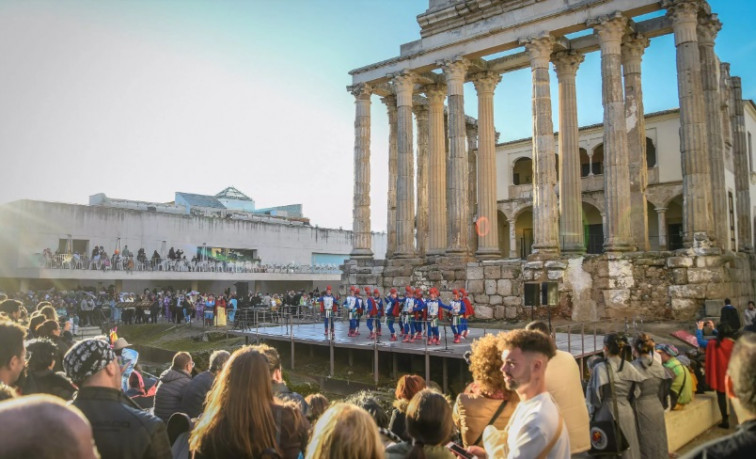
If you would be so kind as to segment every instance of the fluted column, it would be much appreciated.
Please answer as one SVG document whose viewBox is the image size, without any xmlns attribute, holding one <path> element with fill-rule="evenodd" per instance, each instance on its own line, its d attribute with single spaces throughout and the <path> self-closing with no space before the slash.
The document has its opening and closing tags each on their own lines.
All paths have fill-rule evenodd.
<svg viewBox="0 0 756 459">
<path fill-rule="evenodd" d="M 553 59 L 558 80 L 559 96 L 559 160 L 561 164 L 559 168 L 561 175 L 559 182 L 560 188 L 559 206 L 560 210 L 560 235 L 563 252 L 585 252 L 584 241 L 584 232 L 582 218 L 582 187 L 579 145 L 579 129 L 577 115 L 576 88 L 576 73 L 580 64 L 584 59 L 584 55 L 571 51 L 558 53 Z"/>
<path fill-rule="evenodd" d="M 473 80 L 478 96 L 478 126 L 479 138 L 478 145 L 477 190 L 478 209 L 477 214 L 479 223 L 478 232 L 478 248 L 476 254 L 482 258 L 501 258 L 501 252 L 499 245 L 497 210 L 496 161 L 495 150 L 496 146 L 493 103 L 493 97 L 495 89 L 501 78 L 500 74 L 486 73 L 479 76 Z"/>
<path fill-rule="evenodd" d="M 658 238 L 659 250 L 667 250 L 667 237 L 666 218 L 666 214 L 667 208 L 661 207 L 656 207 L 655 209 L 657 213 L 658 223 Z"/>
<path fill-rule="evenodd" d="M 602 86 L 602 101 L 604 109 L 603 123 L 604 127 L 604 158 L 605 232 L 604 250 L 609 251 L 628 251 L 634 248 L 631 237 L 630 204 L 630 183 L 628 167 L 628 144 L 623 93 L 621 62 L 621 42 L 627 26 L 627 19 L 618 13 L 589 22 L 598 35 L 601 52 Z"/>
<path fill-rule="evenodd" d="M 649 44 L 649 40 L 641 34 L 633 34 L 626 37 L 622 44 L 622 61 L 625 89 L 625 113 L 628 141 L 630 195 L 630 211 L 631 231 L 633 243 L 639 250 L 649 251 L 647 198 L 646 194 L 648 178 L 646 155 L 646 140 L 645 117 L 642 94 L 641 69 L 641 62 L 644 51 Z"/>
<path fill-rule="evenodd" d="M 559 240 L 558 205 L 556 193 L 556 169 L 555 146 L 550 93 L 549 61 L 553 45 L 553 38 L 547 35 L 521 40 L 529 55 L 532 77 L 533 139 L 533 166 L 534 170 L 533 191 L 533 223 L 534 233 L 533 254 L 559 254 Z"/>
<path fill-rule="evenodd" d="M 737 219 L 738 251 L 750 253 L 753 249 L 751 223 L 750 172 L 746 134 L 741 82 L 740 77 L 731 77 L 733 116 L 732 124 L 733 134 L 733 155 L 735 170 L 735 177 L 737 208 Z"/>
<path fill-rule="evenodd" d="M 665 0 L 661 5 L 668 9 L 667 14 L 671 19 L 675 36 L 679 102 L 680 100 L 681 145 L 684 202 L 683 217 L 683 241 L 686 247 L 707 247 L 712 233 L 712 220 L 711 183 L 709 169 L 709 159 L 706 153 L 707 137 L 700 60 L 697 33 L 698 14 L 701 4 L 699 0 Z"/>
<path fill-rule="evenodd" d="M 428 230 L 428 193 L 429 179 L 428 175 L 429 159 L 429 111 L 427 106 L 418 104 L 413 109 L 415 116 L 417 128 L 417 182 L 416 186 L 417 196 L 416 228 L 417 250 L 418 255 L 424 256 L 427 250 Z"/>
<path fill-rule="evenodd" d="M 466 120 L 464 112 L 464 84 L 468 61 L 462 59 L 446 61 L 443 66 L 443 70 L 446 80 L 448 99 L 448 124 L 449 150 L 447 162 L 447 181 L 448 231 L 447 254 L 465 254 L 468 249 L 468 225 L 472 223 L 469 220 L 468 191 L 468 164 L 465 126 Z"/>
<path fill-rule="evenodd" d="M 477 212 L 477 190 L 478 148 L 478 126 L 477 121 L 470 117 L 466 117 L 466 127 L 468 171 L 467 185 L 468 185 L 468 208 L 467 221 L 469 223 L 466 227 L 468 232 L 467 239 L 468 243 L 467 252 L 471 253 L 475 253 L 477 246 L 477 239 L 476 228 L 473 223 Z"/>
<path fill-rule="evenodd" d="M 427 254 L 439 254 L 444 253 L 447 245 L 447 218 L 446 195 L 446 132 L 444 124 L 444 102 L 446 95 L 446 87 L 431 86 L 426 88 L 425 93 L 429 103 L 429 188 L 428 192 L 429 200 L 429 233 Z"/>
<path fill-rule="evenodd" d="M 396 257 L 411 257 L 414 253 L 414 194 L 413 119 L 412 115 L 414 80 L 414 76 L 410 73 L 403 73 L 395 76 L 392 81 L 397 98 L 397 210 L 396 214 L 397 224 L 397 238 Z"/>
<path fill-rule="evenodd" d="M 355 97 L 356 114 L 355 119 L 354 172 L 353 221 L 353 247 L 350 257 L 355 258 L 369 258 L 373 256 L 372 249 L 370 213 L 370 163 L 371 119 L 370 115 L 371 99 L 371 86 L 362 84 L 351 88 L 351 92 Z"/>
<path fill-rule="evenodd" d="M 397 149 L 397 108 L 395 95 L 389 95 L 381 99 L 387 108 L 389 127 L 388 175 L 387 212 L 387 247 L 386 260 L 393 257 L 397 247 L 396 220 L 397 192 L 397 158 L 398 154 Z"/>
<path fill-rule="evenodd" d="M 509 231 L 509 258 L 514 259 L 519 258 L 517 250 L 516 227 L 516 220 L 512 219 L 508 219 Z"/>
<path fill-rule="evenodd" d="M 707 17 L 700 17 L 697 29 L 705 109 L 705 117 L 707 128 L 707 144 L 711 190 L 712 216 L 712 235 L 718 246 L 724 249 L 729 247 L 728 236 L 728 218 L 725 176 L 724 153 L 724 139 L 722 130 L 721 107 L 721 99 L 719 75 L 719 64 L 714 49 L 714 41 L 718 32 L 721 28 L 721 23 L 715 14 Z"/>
</svg>

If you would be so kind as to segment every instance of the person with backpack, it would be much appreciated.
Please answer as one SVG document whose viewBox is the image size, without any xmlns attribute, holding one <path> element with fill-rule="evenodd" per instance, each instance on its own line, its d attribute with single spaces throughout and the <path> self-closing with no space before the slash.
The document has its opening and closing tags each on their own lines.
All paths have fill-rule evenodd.
<svg viewBox="0 0 756 459">
<path fill-rule="evenodd" d="M 655 348 L 662 360 L 663 366 L 668 369 L 674 374 L 670 392 L 671 401 L 669 406 L 674 410 L 679 410 L 692 401 L 693 397 L 693 379 L 687 367 L 682 364 L 677 358 L 679 352 L 675 346 L 670 344 L 656 344 Z"/>
</svg>

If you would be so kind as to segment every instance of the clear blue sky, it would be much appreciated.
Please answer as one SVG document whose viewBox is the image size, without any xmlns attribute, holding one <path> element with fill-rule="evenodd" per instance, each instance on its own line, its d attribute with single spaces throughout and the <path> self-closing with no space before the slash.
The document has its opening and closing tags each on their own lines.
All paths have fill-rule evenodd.
<svg viewBox="0 0 756 459">
<path fill-rule="evenodd" d="M 89 195 L 102 192 L 112 197 L 169 202 L 176 191 L 214 194 L 231 184 L 255 199 L 259 207 L 303 202 L 305 214 L 320 226 L 351 228 L 354 99 L 344 88 L 350 83 L 349 70 L 399 55 L 399 45 L 420 38 L 416 15 L 427 9 L 427 0 L 146 1 L 0 0 L 0 151 L 5 178 L 0 184 L 0 203 L 26 198 L 86 204 Z M 756 98 L 755 62 L 756 40 L 751 30 L 756 3 L 746 0 L 710 0 L 724 25 L 715 48 L 721 58 L 732 64 L 732 73 L 743 77 L 744 98 Z M 496 92 L 495 119 L 502 141 L 531 136 L 529 70 L 505 74 Z M 644 99 L 647 113 L 678 106 L 672 37 L 654 38 L 644 60 Z M 383 105 L 373 97 L 372 194 L 373 230 L 386 229 L 386 119 Z M 595 52 L 588 56 L 578 72 L 579 121 L 583 126 L 602 120 L 599 57 Z M 466 85 L 467 114 L 476 116 L 475 91 Z M 556 97 L 556 80 L 552 73 L 552 88 Z"/>
</svg>

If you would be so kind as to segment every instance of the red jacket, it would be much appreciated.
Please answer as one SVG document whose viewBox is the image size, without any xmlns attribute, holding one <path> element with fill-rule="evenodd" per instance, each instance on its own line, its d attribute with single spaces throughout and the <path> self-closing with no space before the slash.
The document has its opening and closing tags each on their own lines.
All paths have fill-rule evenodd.
<svg viewBox="0 0 756 459">
<path fill-rule="evenodd" d="M 725 392 L 725 386 L 724 381 L 732 350 L 734 346 L 734 340 L 726 338 L 719 342 L 715 339 L 709 340 L 706 348 L 705 365 L 705 373 L 706 383 L 713 389 L 718 392 Z"/>
</svg>

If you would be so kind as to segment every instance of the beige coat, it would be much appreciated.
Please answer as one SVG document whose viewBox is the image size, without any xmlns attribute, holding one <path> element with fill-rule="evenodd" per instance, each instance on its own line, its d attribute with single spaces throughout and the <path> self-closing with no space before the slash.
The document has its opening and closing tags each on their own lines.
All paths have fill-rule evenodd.
<svg viewBox="0 0 756 459">
<path fill-rule="evenodd" d="M 503 400 L 489 398 L 481 394 L 460 393 L 457 399 L 453 411 L 453 416 L 454 422 L 458 429 L 465 447 L 473 444 L 481 434 L 501 404 Z M 497 418 L 493 425 L 499 430 L 503 430 L 506 426 L 519 401 L 517 394 L 513 392 L 511 397 L 507 404 Z"/>
<path fill-rule="evenodd" d="M 581 382 L 580 370 L 574 357 L 568 352 L 557 350 L 555 356 L 549 360 L 546 371 L 546 388 L 556 402 L 563 417 L 569 433 L 571 454 L 576 454 L 590 450 L 590 436 L 589 417 Z"/>
</svg>

